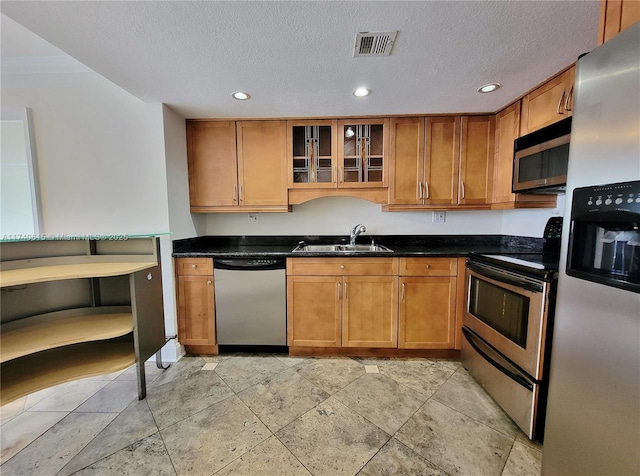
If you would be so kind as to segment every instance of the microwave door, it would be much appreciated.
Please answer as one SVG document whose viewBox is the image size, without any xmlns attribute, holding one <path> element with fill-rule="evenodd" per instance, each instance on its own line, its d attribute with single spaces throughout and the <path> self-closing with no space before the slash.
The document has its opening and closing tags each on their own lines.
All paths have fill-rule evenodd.
<svg viewBox="0 0 640 476">
<path fill-rule="evenodd" d="M 565 135 L 525 149 L 516 151 L 514 157 L 513 192 L 529 191 L 549 187 L 556 187 L 565 185 L 568 165 L 570 135 Z"/>
</svg>

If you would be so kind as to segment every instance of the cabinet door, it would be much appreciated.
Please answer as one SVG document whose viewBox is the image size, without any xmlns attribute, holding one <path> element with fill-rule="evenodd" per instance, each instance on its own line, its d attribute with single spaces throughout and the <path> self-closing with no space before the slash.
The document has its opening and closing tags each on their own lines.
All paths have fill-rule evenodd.
<svg viewBox="0 0 640 476">
<path fill-rule="evenodd" d="M 189 187 L 191 208 L 195 211 L 200 207 L 232 206 L 237 205 L 237 171 L 236 148 L 236 130 L 234 121 L 215 122 L 211 121 L 187 121 L 187 149 L 189 180 Z"/>
<path fill-rule="evenodd" d="M 215 312 L 214 295 L 213 276 L 178 276 L 178 337 L 181 344 L 186 345 L 216 345 L 215 324 Z"/>
<path fill-rule="evenodd" d="M 389 119 L 359 119 L 357 120 L 344 120 L 338 121 L 338 187 L 345 188 L 363 188 L 388 187 L 387 177 L 388 141 Z"/>
<path fill-rule="evenodd" d="M 287 304 L 288 346 L 341 347 L 341 316 L 342 278 L 333 276 L 287 276 Z"/>
<path fill-rule="evenodd" d="M 460 131 L 460 117 L 426 117 L 426 148 L 425 179 L 423 195 L 425 204 L 456 204 L 457 202 Z"/>
<path fill-rule="evenodd" d="M 520 113 L 520 103 L 519 101 L 499 112 L 496 117 L 496 127 L 494 173 L 494 179 L 493 202 L 498 203 L 511 202 L 515 200 L 515 196 L 512 192 L 514 141 L 519 135 Z"/>
<path fill-rule="evenodd" d="M 287 205 L 286 152 L 286 121 L 244 121 L 237 123 L 238 148 L 239 188 L 239 198 L 241 206 L 278 206 Z"/>
<path fill-rule="evenodd" d="M 390 122 L 390 176 L 389 204 L 423 204 L 424 152 L 424 118 L 393 118 Z"/>
<path fill-rule="evenodd" d="M 393 348 L 397 346 L 397 331 L 398 301 L 397 286 L 398 280 L 396 276 L 349 276 L 344 278 L 342 330 L 342 347 L 378 347 Z"/>
<path fill-rule="evenodd" d="M 598 44 L 602 44 L 630 26 L 640 21 L 640 2 L 636 0 L 601 0 L 600 19 L 599 27 Z"/>
<path fill-rule="evenodd" d="M 479 204 L 487 204 L 491 202 L 495 125 L 495 116 L 466 116 L 462 118 L 461 149 L 459 187 L 459 194 L 458 203 L 470 205 Z"/>
<path fill-rule="evenodd" d="M 337 184 L 337 120 L 320 120 L 318 121 L 287 121 L 287 130 L 288 188 L 335 188 Z"/>
<path fill-rule="evenodd" d="M 537 88 L 522 99 L 522 105 L 520 135 L 525 135 L 536 130 L 570 116 L 572 107 L 571 104 L 573 93 L 572 88 L 573 82 L 574 68 L 572 68 L 553 78 Z"/>
<path fill-rule="evenodd" d="M 456 277 L 400 277 L 400 309 L 398 347 L 409 349 L 454 349 L 455 330 Z"/>
</svg>

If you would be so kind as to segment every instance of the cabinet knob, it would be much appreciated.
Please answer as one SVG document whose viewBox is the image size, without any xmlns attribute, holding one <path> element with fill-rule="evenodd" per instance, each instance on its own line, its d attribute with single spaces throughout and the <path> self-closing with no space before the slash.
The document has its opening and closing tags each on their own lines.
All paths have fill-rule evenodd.
<svg viewBox="0 0 640 476">
<path fill-rule="evenodd" d="M 207 282 L 207 285 L 211 285 L 212 283 L 211 279 L 210 281 L 209 279 Z"/>
<path fill-rule="evenodd" d="M 430 269 L 431 267 L 430 263 L 429 265 L 428 263 L 426 266 L 427 269 Z"/>
<path fill-rule="evenodd" d="M 345 266 L 344 265 L 340 265 L 340 269 L 345 269 Z"/>
<path fill-rule="evenodd" d="M 192 264 L 191 267 L 191 268 L 196 269 L 197 267 L 197 265 L 196 264 Z"/>
</svg>

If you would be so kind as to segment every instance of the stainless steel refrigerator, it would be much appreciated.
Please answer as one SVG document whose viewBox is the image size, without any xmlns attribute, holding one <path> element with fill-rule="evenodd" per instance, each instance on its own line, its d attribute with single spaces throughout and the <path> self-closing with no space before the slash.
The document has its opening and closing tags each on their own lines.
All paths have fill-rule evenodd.
<svg viewBox="0 0 640 476">
<path fill-rule="evenodd" d="M 551 359 L 549 391 L 542 465 L 542 475 L 640 475 L 640 300 L 638 270 L 629 272 L 629 266 L 603 257 L 607 247 L 631 250 L 632 238 L 620 243 L 606 237 L 606 230 L 620 236 L 638 236 L 639 216 L 630 209 L 640 203 L 640 114 L 640 22 L 580 59 L 577 67 L 574 114 L 571 135 L 564 230 L 562 238 L 560 270 Z M 590 241 L 578 234 L 577 209 L 582 206 L 587 212 L 609 207 L 609 212 L 602 212 L 590 227 L 601 232 L 601 236 Z M 586 269 L 585 273 L 567 271 L 567 263 Z M 617 273 L 604 280 L 605 268 L 617 267 Z M 627 220 L 626 228 L 611 225 L 615 220 Z M 572 226 L 566 226 L 570 216 Z"/>
</svg>

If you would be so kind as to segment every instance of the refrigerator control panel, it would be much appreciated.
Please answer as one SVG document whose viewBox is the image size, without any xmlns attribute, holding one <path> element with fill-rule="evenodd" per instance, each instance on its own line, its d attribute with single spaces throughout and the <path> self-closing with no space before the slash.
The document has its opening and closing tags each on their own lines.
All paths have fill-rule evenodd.
<svg viewBox="0 0 640 476">
<path fill-rule="evenodd" d="M 588 187 L 576 188 L 573 193 L 572 219 L 587 213 L 614 211 L 628 212 L 640 214 L 640 181 L 634 181 Z"/>
</svg>

